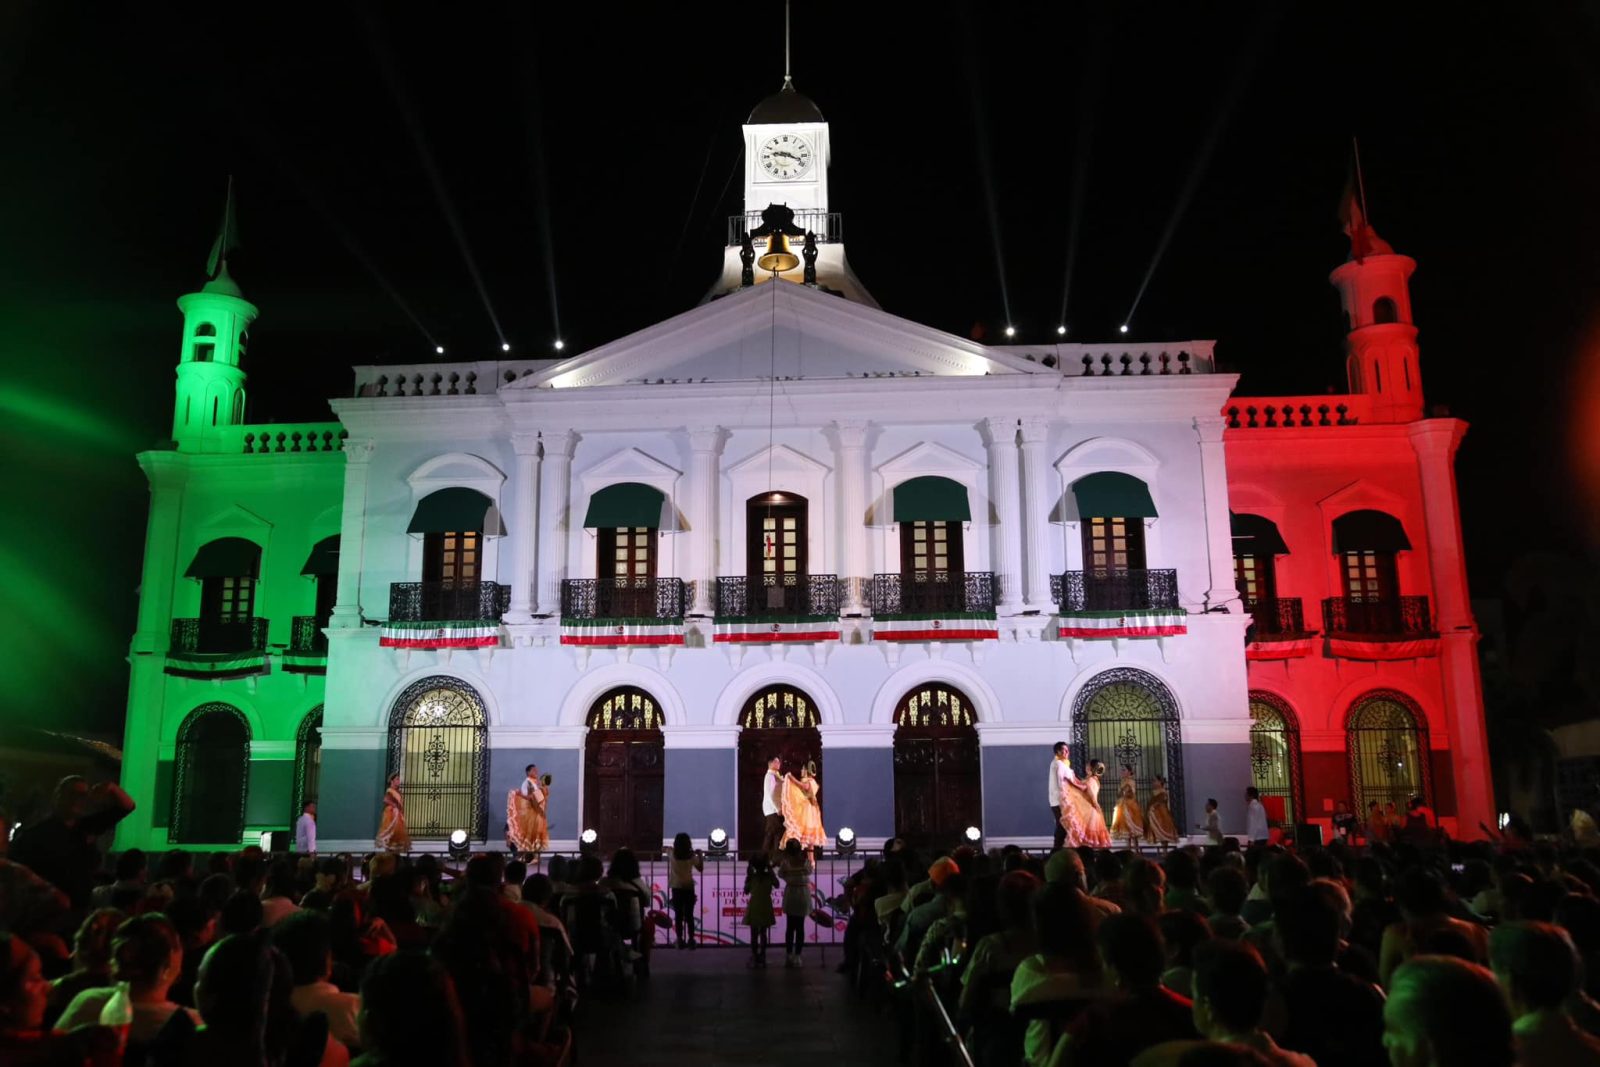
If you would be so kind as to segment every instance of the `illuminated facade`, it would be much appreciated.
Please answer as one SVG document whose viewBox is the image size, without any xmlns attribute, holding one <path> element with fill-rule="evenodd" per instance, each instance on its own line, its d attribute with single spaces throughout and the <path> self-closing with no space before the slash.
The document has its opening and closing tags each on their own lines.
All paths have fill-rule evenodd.
<svg viewBox="0 0 1600 1067">
<path fill-rule="evenodd" d="M 845 263 L 841 219 L 827 204 L 828 128 L 816 106 L 786 86 L 746 122 L 746 214 L 730 220 L 726 270 L 700 307 L 570 359 L 358 367 L 353 394 L 333 401 L 336 424 L 242 425 L 244 334 L 256 314 L 222 270 L 201 292 L 186 297 L 173 448 L 140 455 L 153 489 L 138 629 L 134 637 L 124 785 L 146 802 L 121 826 L 119 844 L 215 846 L 288 826 L 302 798 L 318 798 L 324 848 L 367 847 L 387 771 L 401 771 L 418 846 L 436 848 L 453 828 L 502 843 L 506 795 L 531 761 L 554 776 L 550 836 L 562 848 L 593 826 L 606 844 L 653 846 L 681 831 L 752 837 L 765 757 L 818 762 L 827 828 L 852 827 L 866 846 L 893 833 L 938 843 L 976 824 L 990 842 L 1046 843 L 1045 769 L 1054 740 L 1072 741 L 1075 763 L 1133 764 L 1142 788 L 1167 777 L 1180 821 L 1193 827 L 1208 796 L 1220 798 L 1226 829 L 1243 831 L 1242 790 L 1258 782 L 1286 821 L 1328 820 L 1335 802 L 1427 793 L 1447 825 L 1473 826 L 1490 811 L 1481 704 L 1451 468 L 1463 423 L 1424 417 L 1403 256 L 1369 255 L 1334 272 L 1352 317 L 1350 396 L 1246 400 L 1213 364 L 1212 344 L 993 346 L 946 334 L 881 311 Z M 791 257 L 761 233 L 791 222 Z"/>
</svg>

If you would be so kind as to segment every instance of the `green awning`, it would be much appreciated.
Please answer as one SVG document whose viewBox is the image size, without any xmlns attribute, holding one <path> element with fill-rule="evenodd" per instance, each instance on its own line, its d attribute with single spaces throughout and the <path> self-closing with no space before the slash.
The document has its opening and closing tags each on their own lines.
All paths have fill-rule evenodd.
<svg viewBox="0 0 1600 1067">
<path fill-rule="evenodd" d="M 1098 472 L 1086 476 L 1073 483 L 1071 489 L 1075 497 L 1079 518 L 1152 518 L 1158 515 L 1146 483 L 1135 477 L 1119 472 Z"/>
<path fill-rule="evenodd" d="M 894 522 L 917 521 L 951 521 L 970 522 L 971 514 L 966 487 L 956 481 L 938 476 L 923 476 L 910 479 L 895 486 L 893 490 Z"/>
<path fill-rule="evenodd" d="M 1365 551 L 1393 552 L 1412 549 L 1400 520 L 1386 513 L 1368 508 L 1348 513 L 1334 520 L 1332 524 L 1334 552 Z"/>
<path fill-rule="evenodd" d="M 506 532 L 498 511 L 491 499 L 479 491 L 464 487 L 451 487 L 434 491 L 420 501 L 407 528 L 407 533 L 416 534 L 476 531 L 488 536 L 504 536 Z"/>
<path fill-rule="evenodd" d="M 318 577 L 336 575 L 338 571 L 340 542 L 340 535 L 334 535 L 321 540 L 314 545 L 300 573 L 304 576 Z"/>
<path fill-rule="evenodd" d="M 665 497 L 661 491 L 645 484 L 628 482 L 615 484 L 602 488 L 591 496 L 583 526 L 590 529 L 632 527 L 660 528 Z"/>
<path fill-rule="evenodd" d="M 1273 556 L 1290 553 L 1275 523 L 1259 515 L 1230 513 L 1233 550 L 1234 555 Z"/>
<path fill-rule="evenodd" d="M 261 549 L 257 544 L 245 538 L 228 537 L 211 541 L 201 546 L 185 573 L 186 577 L 197 579 L 220 577 L 258 577 Z"/>
</svg>

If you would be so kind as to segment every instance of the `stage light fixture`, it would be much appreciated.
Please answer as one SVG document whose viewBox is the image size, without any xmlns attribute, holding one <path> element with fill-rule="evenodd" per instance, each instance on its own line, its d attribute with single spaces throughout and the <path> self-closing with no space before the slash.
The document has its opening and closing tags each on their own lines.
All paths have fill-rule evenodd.
<svg viewBox="0 0 1600 1067">
<path fill-rule="evenodd" d="M 502 342 L 501 346 L 502 352 L 509 352 L 511 349 L 511 345 L 507 342 Z"/>
<path fill-rule="evenodd" d="M 262 831 L 259 837 L 259 846 L 263 852 L 270 852 L 272 848 L 272 831 Z"/>
<path fill-rule="evenodd" d="M 565 345 L 563 340 L 557 339 L 554 343 L 554 350 L 560 351 L 564 349 Z"/>
<path fill-rule="evenodd" d="M 836 834 L 836 852 L 843 857 L 855 854 L 857 845 L 856 834 L 850 827 L 841 827 Z"/>
<path fill-rule="evenodd" d="M 729 840 L 727 832 L 721 827 L 713 828 L 708 836 L 708 846 L 707 851 L 708 855 L 714 858 L 722 858 L 727 856 L 729 849 Z"/>
<path fill-rule="evenodd" d="M 1068 331 L 1067 326 L 1063 324 L 1058 326 L 1057 331 L 1058 335 L 1065 336 Z"/>
<path fill-rule="evenodd" d="M 458 860 L 464 859 L 468 855 L 469 849 L 469 834 L 463 829 L 456 829 L 450 833 L 448 840 L 448 851 L 451 858 Z"/>
<path fill-rule="evenodd" d="M 966 843 L 974 847 L 979 847 L 982 839 L 982 833 L 979 827 L 975 826 L 969 826 L 962 832 Z"/>
<path fill-rule="evenodd" d="M 1129 331 L 1129 326 L 1126 324 L 1124 324 L 1119 327 L 1119 333 L 1123 334 L 1127 334 Z"/>
<path fill-rule="evenodd" d="M 445 354 L 445 350 L 444 346 L 440 345 L 435 345 L 435 353 L 441 355 Z"/>
<path fill-rule="evenodd" d="M 1016 333 L 1016 328 L 1012 325 L 1007 325 L 1004 330 L 1006 337 L 1014 337 Z"/>
<path fill-rule="evenodd" d="M 587 828 L 580 833 L 579 846 L 580 855 L 587 856 L 593 856 L 598 855 L 598 832 L 592 828 Z"/>
</svg>

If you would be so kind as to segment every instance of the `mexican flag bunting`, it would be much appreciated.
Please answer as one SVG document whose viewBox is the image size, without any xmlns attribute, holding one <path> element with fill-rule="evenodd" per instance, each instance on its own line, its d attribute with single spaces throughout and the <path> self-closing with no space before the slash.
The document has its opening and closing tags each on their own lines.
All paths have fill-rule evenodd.
<svg viewBox="0 0 1600 1067">
<path fill-rule="evenodd" d="M 1330 656 L 1349 659 L 1375 661 L 1402 660 L 1437 656 L 1439 647 L 1439 638 L 1433 637 L 1394 641 L 1369 641 L 1339 637 L 1329 637 L 1327 641 L 1327 651 Z"/>
<path fill-rule="evenodd" d="M 915 613 L 874 616 L 871 635 L 875 641 L 931 641 L 939 640 L 964 641 L 998 639 L 996 616 L 992 613 L 974 612 L 921 614 Z"/>
<path fill-rule="evenodd" d="M 685 641 L 682 619 L 649 618 L 580 619 L 563 618 L 561 628 L 561 643 L 568 645 L 607 646 L 658 646 L 683 645 Z"/>
<path fill-rule="evenodd" d="M 500 628 L 498 624 L 481 620 L 453 621 L 389 622 L 382 627 L 379 643 L 381 647 L 416 649 L 465 649 L 491 647 L 500 645 Z"/>
<path fill-rule="evenodd" d="M 1186 612 L 1179 610 L 1118 610 L 1116 611 L 1063 613 L 1058 617 L 1057 635 L 1062 638 L 1092 638 L 1153 637 L 1179 635 L 1187 632 Z"/>
<path fill-rule="evenodd" d="M 714 620 L 714 643 L 726 643 L 812 642 L 838 640 L 841 633 L 837 616 L 800 616 L 738 617 L 719 618 Z"/>
</svg>

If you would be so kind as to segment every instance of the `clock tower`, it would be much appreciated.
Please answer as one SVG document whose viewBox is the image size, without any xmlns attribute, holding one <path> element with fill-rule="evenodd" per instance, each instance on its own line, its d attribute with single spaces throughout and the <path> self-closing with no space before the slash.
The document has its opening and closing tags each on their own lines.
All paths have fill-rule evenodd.
<svg viewBox="0 0 1600 1067">
<path fill-rule="evenodd" d="M 758 103 L 743 126 L 745 143 L 744 166 L 744 211 L 752 229 L 759 224 L 760 212 L 770 204 L 784 204 L 795 212 L 795 224 L 824 238 L 828 231 L 828 199 L 827 176 L 829 161 L 828 126 L 816 103 L 796 91 L 787 75 L 781 90 Z"/>
</svg>

